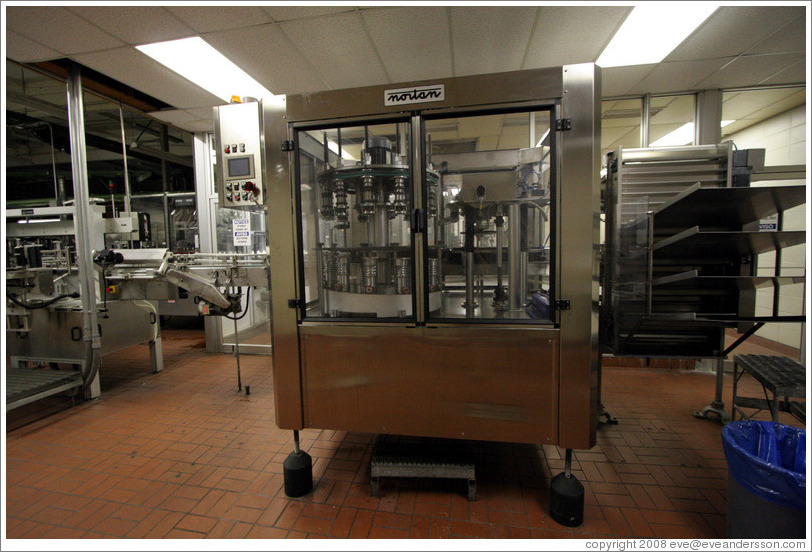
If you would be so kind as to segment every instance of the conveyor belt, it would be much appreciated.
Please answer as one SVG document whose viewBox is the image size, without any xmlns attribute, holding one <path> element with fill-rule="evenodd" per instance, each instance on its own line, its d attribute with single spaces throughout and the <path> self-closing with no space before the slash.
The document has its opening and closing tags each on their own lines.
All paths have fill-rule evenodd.
<svg viewBox="0 0 812 552">
<path fill-rule="evenodd" d="M 21 369 L 6 367 L 6 412 L 13 409 L 57 393 L 82 386 L 81 372 L 75 371 Z"/>
</svg>

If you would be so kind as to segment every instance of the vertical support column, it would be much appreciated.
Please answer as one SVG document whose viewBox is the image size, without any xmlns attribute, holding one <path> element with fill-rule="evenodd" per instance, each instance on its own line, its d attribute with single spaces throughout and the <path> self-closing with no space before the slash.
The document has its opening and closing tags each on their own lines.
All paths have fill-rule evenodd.
<svg viewBox="0 0 812 552">
<path fill-rule="evenodd" d="M 288 136 L 285 105 L 277 102 L 263 102 L 264 161 L 263 166 L 267 192 L 265 199 L 267 207 L 267 228 L 274 228 L 273 232 L 268 232 L 271 290 L 271 297 L 274 394 L 276 423 L 280 429 L 302 430 L 304 421 L 298 326 L 299 309 L 291 307 L 290 300 L 304 299 L 304 292 L 298 288 L 299 279 L 298 254 L 299 248 L 296 216 L 297 208 L 295 204 L 289 169 L 290 155 L 282 151 L 280 145 Z"/>
<path fill-rule="evenodd" d="M 564 448 L 588 449 L 595 445 L 598 416 L 598 373 L 600 365 L 598 346 L 598 300 L 599 278 L 598 247 L 600 240 L 600 109 L 601 80 L 600 68 L 591 63 L 563 66 L 563 92 L 561 116 L 572 120 L 572 129 L 557 131 L 556 142 L 560 148 L 560 169 L 558 187 L 556 250 L 559 263 L 556 298 L 570 301 L 570 309 L 560 311 L 560 345 L 558 445 Z"/>
<path fill-rule="evenodd" d="M 195 180 L 195 196 L 197 208 L 198 222 L 199 252 L 204 253 L 215 253 L 215 246 L 216 224 L 212 217 L 211 204 L 212 196 L 215 192 L 213 182 L 213 169 L 211 155 L 212 146 L 209 136 L 204 133 L 195 133 L 193 140 L 194 170 Z M 221 335 L 218 317 L 204 317 L 204 328 L 207 352 L 219 352 L 221 344 Z"/>
<path fill-rule="evenodd" d="M 695 137 L 694 141 L 695 145 L 717 144 L 721 141 L 722 94 L 721 90 L 715 89 L 713 90 L 705 90 L 696 94 L 695 107 Z"/>
<path fill-rule="evenodd" d="M 94 398 L 100 395 L 99 369 L 101 364 L 100 337 L 97 317 L 95 272 L 92 264 L 91 229 L 89 224 L 90 214 L 87 162 L 83 110 L 83 102 L 80 67 L 72 63 L 68 66 L 67 85 L 67 95 L 72 174 L 74 188 L 75 208 L 74 219 L 83 317 L 83 339 L 86 350 L 85 360 L 83 367 L 84 390 L 87 398 Z"/>
<path fill-rule="evenodd" d="M 646 94 L 642 97 L 641 108 L 641 120 L 640 143 L 640 148 L 646 148 L 649 146 L 650 138 L 650 124 L 651 102 L 651 94 Z"/>
<path fill-rule="evenodd" d="M 423 121 L 420 116 L 414 115 L 411 120 L 411 160 L 413 204 L 413 208 L 418 211 L 420 218 L 425 211 L 424 207 L 423 190 L 426 167 L 430 160 L 430 137 L 428 137 L 428 152 L 424 152 L 424 144 L 423 140 L 424 132 Z M 417 323 L 422 325 L 426 320 L 426 277 L 428 272 L 426 268 L 427 259 L 424 247 L 424 232 L 418 232 L 413 227 L 412 232 L 413 248 L 415 256 L 413 267 L 414 272 L 413 287 L 416 310 L 415 315 Z M 418 217 L 412 217 L 420 230 L 421 222 Z"/>
<path fill-rule="evenodd" d="M 521 253 L 521 206 L 517 203 L 508 205 L 508 280 L 509 310 L 515 310 L 521 308 L 525 300 L 525 297 L 522 292 L 521 278 L 522 274 L 521 265 L 522 258 Z"/>
</svg>

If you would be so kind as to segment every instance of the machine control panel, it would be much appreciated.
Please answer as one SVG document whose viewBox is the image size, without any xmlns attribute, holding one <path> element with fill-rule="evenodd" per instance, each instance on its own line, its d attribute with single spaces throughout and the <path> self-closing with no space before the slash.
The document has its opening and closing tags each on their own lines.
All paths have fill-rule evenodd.
<svg viewBox="0 0 812 552">
<path fill-rule="evenodd" d="M 237 103 L 214 107 L 215 132 L 218 179 L 218 197 L 220 205 L 235 208 L 264 205 L 262 114 L 262 102 Z"/>
</svg>

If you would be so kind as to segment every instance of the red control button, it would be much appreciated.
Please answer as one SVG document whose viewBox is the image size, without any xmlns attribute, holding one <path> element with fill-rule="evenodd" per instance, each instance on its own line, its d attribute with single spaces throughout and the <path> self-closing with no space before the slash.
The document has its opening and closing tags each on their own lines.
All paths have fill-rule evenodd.
<svg viewBox="0 0 812 552">
<path fill-rule="evenodd" d="M 226 145 L 224 148 L 224 152 L 227 154 L 231 153 L 230 152 L 230 146 Z"/>
<path fill-rule="evenodd" d="M 243 189 L 247 191 L 252 191 L 256 188 L 255 187 L 254 183 L 249 181 L 250 182 L 245 182 L 243 185 Z"/>
</svg>

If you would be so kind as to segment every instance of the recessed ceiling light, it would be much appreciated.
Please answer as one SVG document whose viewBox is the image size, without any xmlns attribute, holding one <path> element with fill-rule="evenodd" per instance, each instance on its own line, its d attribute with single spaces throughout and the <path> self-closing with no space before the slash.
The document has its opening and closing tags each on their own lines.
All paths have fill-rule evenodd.
<svg viewBox="0 0 812 552">
<path fill-rule="evenodd" d="M 669 133 L 649 145 L 649 147 L 673 146 L 678 146 L 692 144 L 694 137 L 694 122 L 689 122 Z M 720 122 L 722 128 L 736 121 L 734 120 L 725 120 Z"/>
<path fill-rule="evenodd" d="M 595 63 L 603 68 L 610 67 L 636 65 L 660 62 L 717 9 L 717 4 L 702 2 L 651 2 L 635 6 Z"/>
<path fill-rule="evenodd" d="M 284 96 L 276 96 L 259 83 L 200 37 L 192 37 L 182 39 L 135 46 L 137 49 L 198 86 L 204 89 L 226 102 L 230 101 L 233 96 L 260 98 L 267 101 L 284 101 Z"/>
</svg>

